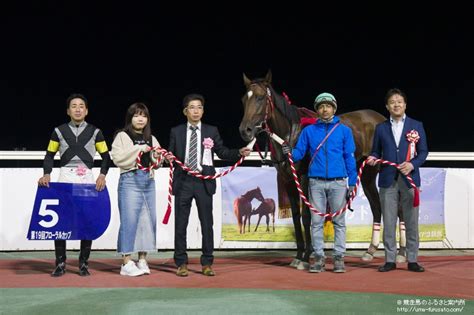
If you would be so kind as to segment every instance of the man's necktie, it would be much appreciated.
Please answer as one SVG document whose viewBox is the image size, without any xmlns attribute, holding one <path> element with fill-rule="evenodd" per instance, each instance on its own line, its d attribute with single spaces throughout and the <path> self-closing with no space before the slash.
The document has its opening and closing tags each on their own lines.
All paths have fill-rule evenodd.
<svg viewBox="0 0 474 315">
<path fill-rule="evenodd" d="M 197 133 L 196 131 L 198 127 L 196 126 L 190 126 L 191 133 L 189 149 L 188 167 L 196 171 L 197 169 Z"/>
</svg>

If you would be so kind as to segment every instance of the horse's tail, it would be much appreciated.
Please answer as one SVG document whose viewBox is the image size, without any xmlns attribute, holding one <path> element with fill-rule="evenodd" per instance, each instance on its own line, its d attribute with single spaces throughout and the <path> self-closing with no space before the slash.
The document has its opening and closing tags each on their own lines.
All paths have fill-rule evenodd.
<svg viewBox="0 0 474 315">
<path fill-rule="evenodd" d="M 274 219 L 276 208 L 275 201 L 272 199 L 269 200 L 270 211 L 273 216 Z"/>
<path fill-rule="evenodd" d="M 242 226 L 242 218 L 240 214 L 239 207 L 239 198 L 236 198 L 233 203 L 234 213 L 237 219 L 239 228 Z"/>
</svg>

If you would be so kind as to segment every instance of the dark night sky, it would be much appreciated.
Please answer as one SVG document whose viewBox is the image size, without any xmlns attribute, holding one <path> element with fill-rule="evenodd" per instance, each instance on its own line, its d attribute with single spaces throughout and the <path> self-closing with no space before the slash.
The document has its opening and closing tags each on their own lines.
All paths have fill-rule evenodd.
<svg viewBox="0 0 474 315">
<path fill-rule="evenodd" d="M 245 91 L 242 80 L 243 71 L 251 78 L 263 77 L 268 69 L 272 70 L 275 90 L 286 92 L 296 105 L 311 107 L 314 97 L 324 91 L 332 92 L 338 100 L 339 113 L 368 107 L 387 115 L 383 102 L 385 92 L 392 87 L 399 87 L 408 94 L 408 115 L 425 123 L 430 151 L 474 151 L 472 136 L 473 74 L 473 29 L 469 19 L 462 16 L 467 9 L 453 6 L 414 8 L 410 5 L 397 4 L 371 5 L 338 8 L 313 3 L 311 7 L 291 5 L 266 7 L 245 2 L 223 3 L 209 9 L 178 2 L 173 9 L 156 4 L 140 4 L 88 6 L 71 1 L 58 5 L 38 0 L 35 5 L 22 2 L 17 7 L 2 7 L 1 35 L 2 49 L 0 80 L 3 114 L 1 151 L 25 146 L 28 150 L 44 150 L 54 127 L 67 121 L 65 100 L 70 93 L 79 92 L 87 95 L 90 105 L 87 121 L 101 127 L 110 145 L 114 131 L 122 126 L 126 108 L 135 101 L 142 101 L 150 106 L 154 133 L 165 148 L 168 142 L 169 128 L 186 120 L 181 111 L 182 97 L 191 92 L 203 93 L 207 100 L 203 121 L 219 126 L 226 145 L 234 148 L 243 144 L 237 131 L 243 113 L 240 99 Z"/>
</svg>

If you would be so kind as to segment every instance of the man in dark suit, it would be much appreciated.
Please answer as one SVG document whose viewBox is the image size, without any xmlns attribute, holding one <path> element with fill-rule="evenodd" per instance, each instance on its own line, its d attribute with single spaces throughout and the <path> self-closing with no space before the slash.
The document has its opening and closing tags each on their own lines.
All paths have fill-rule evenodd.
<svg viewBox="0 0 474 315">
<path fill-rule="evenodd" d="M 390 114 L 390 118 L 376 126 L 371 155 L 368 162 L 369 165 L 375 165 L 375 159 L 379 158 L 400 164 L 398 170 L 392 166 L 382 165 L 378 181 L 380 192 L 383 220 L 383 234 L 385 253 L 385 264 L 379 267 L 379 272 L 385 272 L 396 269 L 396 231 L 398 204 L 401 203 L 406 229 L 406 247 L 408 266 L 408 270 L 416 272 L 423 272 L 424 268 L 417 263 L 419 244 L 419 234 L 418 227 L 419 207 L 413 205 L 415 192 L 405 177 L 398 174 L 409 175 L 413 178 L 415 184 L 419 189 L 421 182 L 419 168 L 427 159 L 428 151 L 426 135 L 422 123 L 406 116 L 406 96 L 400 89 L 392 89 L 387 92 L 386 99 L 386 107 Z"/>
<path fill-rule="evenodd" d="M 188 276 L 188 257 L 186 251 L 187 245 L 186 236 L 192 200 L 195 199 L 202 232 L 202 254 L 200 260 L 203 274 L 207 276 L 214 276 L 215 274 L 212 268 L 214 243 L 213 236 L 213 211 L 212 197 L 216 190 L 216 180 L 202 180 L 190 175 L 177 166 L 174 171 L 173 184 L 173 193 L 175 197 L 175 245 L 174 260 L 178 267 L 177 276 Z M 187 122 L 171 129 L 169 146 L 168 150 L 192 169 L 198 171 L 203 175 L 212 175 L 216 173 L 213 163 L 213 154 L 216 153 L 219 158 L 227 160 L 237 160 L 242 156 L 248 156 L 252 150 L 246 147 L 239 149 L 229 149 L 225 147 L 216 127 L 205 124 L 201 122 L 204 110 L 204 96 L 197 94 L 186 95 L 183 101 L 183 113 L 187 118 Z"/>
</svg>

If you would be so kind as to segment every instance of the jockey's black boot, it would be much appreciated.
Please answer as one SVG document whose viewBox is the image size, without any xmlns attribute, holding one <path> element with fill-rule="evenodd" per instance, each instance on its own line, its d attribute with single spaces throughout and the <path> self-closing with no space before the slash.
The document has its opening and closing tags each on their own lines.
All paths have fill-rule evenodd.
<svg viewBox="0 0 474 315">
<path fill-rule="evenodd" d="M 55 243 L 55 254 L 56 258 L 55 263 L 56 267 L 52 273 L 51 274 L 52 277 L 59 277 L 63 275 L 66 271 L 66 241 L 62 240 L 56 240 Z"/>
<path fill-rule="evenodd" d="M 88 261 L 90 254 L 92 241 L 90 240 L 82 240 L 81 243 L 81 248 L 79 258 L 79 275 L 82 276 L 89 276 L 90 274 L 88 270 Z"/>
<path fill-rule="evenodd" d="M 60 263 L 56 265 L 56 267 L 52 273 L 51 274 L 52 277 L 59 277 L 65 274 L 66 270 L 65 271 L 66 265 L 66 263 L 64 262 L 60 262 Z"/>
</svg>

